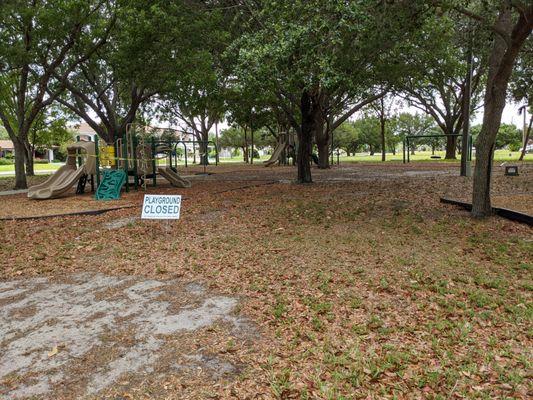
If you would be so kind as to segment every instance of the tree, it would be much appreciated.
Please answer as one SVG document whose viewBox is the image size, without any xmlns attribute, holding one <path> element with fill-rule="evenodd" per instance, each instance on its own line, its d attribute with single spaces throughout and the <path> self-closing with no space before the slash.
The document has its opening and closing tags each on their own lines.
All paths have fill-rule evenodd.
<svg viewBox="0 0 533 400">
<path fill-rule="evenodd" d="M 248 156 L 248 141 L 244 129 L 234 126 L 224 130 L 220 132 L 219 146 L 222 147 L 238 148 L 242 149 L 243 153 L 243 160 L 246 164 L 249 161 Z"/>
<path fill-rule="evenodd" d="M 433 6 L 424 1 L 394 2 L 381 2 L 370 0 L 348 2 L 339 0 L 327 1 L 285 2 L 282 6 L 275 0 L 245 4 L 254 28 L 249 30 L 231 46 L 239 62 L 234 74 L 259 91 L 269 91 L 276 94 L 287 117 L 297 134 L 299 143 L 297 157 L 298 183 L 312 183 L 310 164 L 312 142 L 317 132 L 322 133 L 321 122 L 328 122 L 328 116 L 324 111 L 325 98 L 331 97 L 352 99 L 386 84 L 389 79 L 396 77 L 405 65 L 398 55 L 407 52 L 416 31 Z M 327 150 L 322 156 L 327 162 Z"/>
<path fill-rule="evenodd" d="M 523 132 L 522 149 L 519 159 L 521 162 L 525 155 L 528 142 L 530 137 L 533 124 L 533 44 L 530 39 L 525 45 L 525 47 L 517 61 L 510 83 L 513 100 L 524 103 L 524 105 L 520 107 L 519 112 L 524 118 L 524 128 L 525 132 Z M 528 124 L 525 123 L 528 111 L 530 116 Z"/>
<path fill-rule="evenodd" d="M 390 131 L 387 126 L 387 122 L 390 118 L 391 109 L 393 105 L 393 98 L 382 96 L 380 99 L 371 104 L 371 108 L 376 114 L 379 120 L 380 124 L 381 153 L 382 153 L 381 161 L 386 161 L 386 142 L 387 132 L 391 132 Z"/>
<path fill-rule="evenodd" d="M 356 120 L 353 125 L 357 133 L 359 139 L 359 143 L 367 148 L 371 156 L 377 151 L 380 150 L 381 142 L 380 136 L 381 130 L 380 119 L 370 114 L 367 114 L 362 117 Z"/>
<path fill-rule="evenodd" d="M 4 140 L 9 139 L 9 136 L 5 128 L 1 125 L 0 126 L 0 140 Z"/>
<path fill-rule="evenodd" d="M 251 157 L 249 146 L 250 146 L 250 136 L 243 127 L 233 126 L 220 132 L 219 144 L 221 147 L 238 148 L 243 151 L 243 161 L 247 163 L 250 161 Z M 267 145 L 272 145 L 272 140 L 269 140 L 269 136 L 268 132 L 258 130 L 253 142 L 257 148 L 263 147 Z"/>
<path fill-rule="evenodd" d="M 42 111 L 53 103 L 64 89 L 64 84 L 77 66 L 91 56 L 106 42 L 108 34 L 115 22 L 114 5 L 111 0 L 60 0 L 32 1 L 4 0 L 0 5 L 0 119 L 15 147 L 15 188 L 27 188 L 25 172 L 25 160 L 32 156 L 29 141 L 31 126 Z M 56 79 L 59 83 L 53 91 L 46 92 L 52 79 Z"/>
<path fill-rule="evenodd" d="M 521 145 L 522 137 L 522 132 L 513 124 L 501 124 L 498 131 L 494 145 L 496 149 L 502 149 L 507 147 L 510 149 L 519 149 Z M 475 125 L 471 130 L 474 141 L 478 137 L 482 127 L 481 125 Z"/>
<path fill-rule="evenodd" d="M 344 122 L 334 129 L 332 133 L 332 139 L 333 147 L 336 148 L 342 149 L 349 155 L 358 151 L 361 145 L 359 139 L 359 135 L 358 130 L 354 127 L 353 123 L 348 122 Z"/>
<path fill-rule="evenodd" d="M 27 158 L 32 160 L 31 164 L 33 168 L 33 160 L 36 148 L 50 148 L 53 146 L 61 146 L 73 140 L 73 133 L 68 127 L 69 116 L 61 108 L 54 104 L 42 111 L 32 125 L 30 131 L 29 138 L 31 149 L 31 157 Z"/>
<path fill-rule="evenodd" d="M 181 1 L 172 2 L 160 1 L 137 0 L 132 2 L 123 2 L 117 12 L 117 22 L 106 44 L 89 58 L 80 63 L 68 81 L 64 83 L 68 93 L 57 98 L 59 102 L 85 121 L 97 134 L 109 144 L 124 136 L 129 125 L 136 120 L 140 108 L 154 96 L 169 90 L 169 85 L 193 67 L 190 58 L 193 47 L 199 43 L 188 38 L 196 38 L 195 24 L 191 22 L 193 12 L 188 5 Z M 161 24 L 167 26 L 167 31 L 162 35 L 160 28 Z"/>
<path fill-rule="evenodd" d="M 483 121 L 481 130 L 475 142 L 476 156 L 473 184 L 472 215 L 476 217 L 484 217 L 492 214 L 490 192 L 492 161 L 496 138 L 500 127 L 502 113 L 505 106 L 508 86 L 516 59 L 529 36 L 533 28 L 533 4 L 519 1 L 503 0 L 496 2 L 497 6 L 486 10 L 485 14 L 475 12 L 469 9 L 460 9 L 461 12 L 476 20 L 480 21 L 492 29 L 494 38 L 488 62 L 488 73 L 485 91 Z"/>
<path fill-rule="evenodd" d="M 200 164 L 208 165 L 208 148 L 209 132 L 215 124 L 222 120 L 225 110 L 228 85 L 227 70 L 223 54 L 231 37 L 227 31 L 227 27 L 230 23 L 221 9 L 214 7 L 210 9 L 203 8 L 200 1 L 197 8 L 193 7 L 193 12 L 190 18 L 180 23 L 194 28 L 194 32 L 188 32 L 174 33 L 173 38 L 180 36 L 193 49 L 184 53 L 182 48 L 177 50 L 184 56 L 182 65 L 173 67 L 178 71 L 165 93 L 160 98 L 159 111 L 162 116 L 192 132 L 198 141 L 201 155 Z"/>
<path fill-rule="evenodd" d="M 405 140 L 406 136 L 423 136 L 439 133 L 435 131 L 436 125 L 433 119 L 429 115 L 414 114 L 403 112 L 398 115 L 394 120 L 393 124 L 393 128 L 400 140 Z M 431 145 L 432 149 L 435 149 L 438 140 L 430 140 L 422 138 L 416 140 L 415 144 L 411 146 L 411 154 L 415 155 L 415 148 L 416 144 L 427 144 Z"/>
<path fill-rule="evenodd" d="M 457 138 L 463 124 L 463 103 L 465 98 L 468 67 L 466 60 L 470 51 L 473 53 L 473 74 L 471 88 L 471 110 L 476 109 L 481 101 L 482 85 L 486 70 L 485 66 L 488 40 L 485 30 L 475 26 L 463 15 L 451 11 L 434 20 L 432 24 L 427 24 L 426 39 L 420 43 L 420 50 L 422 62 L 421 68 L 417 69 L 406 79 L 402 83 L 401 88 L 410 104 L 433 118 L 444 135 L 448 135 L 446 142 L 446 159 L 456 159 Z"/>
</svg>

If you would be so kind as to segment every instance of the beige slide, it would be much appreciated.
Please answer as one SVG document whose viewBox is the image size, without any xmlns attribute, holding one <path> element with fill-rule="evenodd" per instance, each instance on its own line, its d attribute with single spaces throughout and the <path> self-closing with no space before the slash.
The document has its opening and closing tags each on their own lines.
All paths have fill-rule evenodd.
<svg viewBox="0 0 533 400">
<path fill-rule="evenodd" d="M 48 179 L 41 184 L 30 187 L 28 191 L 28 197 L 32 199 L 46 199 L 58 197 L 71 189 L 75 186 L 83 175 L 95 174 L 95 168 L 96 164 L 95 155 L 95 146 L 94 142 L 77 142 L 67 147 L 68 153 L 66 163 Z M 76 161 L 79 156 L 85 161 L 81 166 L 77 167 Z"/>
<path fill-rule="evenodd" d="M 272 166 L 274 164 L 279 161 L 279 158 L 283 150 L 286 148 L 287 144 L 285 143 L 278 143 L 274 150 L 274 151 L 269 159 L 263 162 L 266 167 Z"/>
<path fill-rule="evenodd" d="M 159 167 L 158 169 L 158 173 L 162 176 L 173 186 L 183 188 L 187 188 L 191 187 L 191 182 L 179 176 L 175 171 L 168 167 Z"/>
</svg>

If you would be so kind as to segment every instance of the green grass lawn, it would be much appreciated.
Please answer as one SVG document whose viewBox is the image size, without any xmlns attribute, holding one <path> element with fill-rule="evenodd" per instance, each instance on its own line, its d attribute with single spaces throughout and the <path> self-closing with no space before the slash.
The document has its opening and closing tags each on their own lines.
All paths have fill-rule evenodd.
<svg viewBox="0 0 533 400">
<path fill-rule="evenodd" d="M 415 154 L 410 156 L 410 161 L 454 162 L 458 162 L 461 158 L 459 153 L 456 160 L 444 160 L 445 152 L 443 151 L 436 151 L 435 155 L 440 156 L 442 159 L 431 159 L 431 151 L 416 151 Z M 341 162 L 377 162 L 381 161 L 381 153 L 377 153 L 371 156 L 366 153 L 359 153 L 349 157 L 343 156 L 339 157 Z M 494 160 L 497 161 L 518 161 L 521 152 L 511 152 L 507 150 L 496 150 Z M 403 161 L 403 156 L 402 152 L 397 152 L 395 156 L 391 153 L 386 153 L 386 161 Z M 523 161 L 533 161 L 533 154 L 526 154 Z M 335 163 L 337 159 L 335 155 Z"/>
<path fill-rule="evenodd" d="M 461 159 L 459 153 L 456 160 L 444 160 L 445 152 L 443 151 L 438 151 L 434 153 L 442 158 L 440 159 L 431 159 L 431 151 L 416 151 L 416 154 L 410 156 L 410 160 L 412 161 L 453 162 L 457 162 Z M 346 156 L 339 156 L 339 162 L 381 162 L 381 153 L 377 153 L 371 156 L 366 153 L 357 153 L 356 155 Z M 506 150 L 496 150 L 494 160 L 502 162 L 505 161 L 518 161 L 521 152 L 510 152 Z M 401 152 L 397 152 L 397 154 L 387 153 L 386 156 L 386 161 L 399 162 L 403 162 L 403 156 Z M 243 163 L 243 159 L 242 156 L 236 156 L 232 158 L 220 158 L 220 163 Z M 270 158 L 270 155 L 266 155 L 254 160 L 254 163 L 261 163 Z M 533 161 L 533 152 L 525 156 L 524 161 Z M 335 162 L 337 161 L 337 157 L 335 156 Z M 184 164 L 184 160 L 180 164 Z M 188 161 L 192 164 L 191 160 Z"/>
<path fill-rule="evenodd" d="M 444 160 L 444 151 L 437 151 L 435 154 L 441 157 L 441 159 L 431 159 L 431 151 L 417 151 L 415 155 L 410 156 L 411 162 L 458 162 L 460 159 L 460 154 L 456 160 Z M 366 153 L 357 153 L 356 155 L 346 156 L 339 156 L 339 162 L 381 162 L 381 154 L 377 153 L 371 156 Z M 494 159 L 496 162 L 511 161 L 517 161 L 520 155 L 520 152 L 512 152 L 505 150 L 496 150 Z M 47 164 L 34 164 L 35 171 L 52 170 L 58 170 L 64 163 L 49 163 Z M 231 158 L 220 158 L 220 164 L 244 164 L 242 156 L 236 156 Z M 400 151 L 395 155 L 388 153 L 386 155 L 386 162 L 402 162 L 403 156 Z M 0 165 L 0 172 L 14 172 L 14 165 Z M 266 155 L 259 158 L 254 159 L 254 163 L 260 164 L 264 161 L 269 159 L 271 155 Z M 524 161 L 533 162 L 533 152 L 525 156 Z M 163 165 L 167 162 L 165 159 L 158 160 L 158 165 Z M 178 162 L 178 166 L 184 166 L 185 162 L 183 158 Z M 188 158 L 188 165 L 193 165 L 193 158 Z M 210 163 L 215 164 L 214 158 L 210 158 Z M 338 158 L 335 156 L 335 164 Z"/>
<path fill-rule="evenodd" d="M 57 170 L 58 169 L 63 165 L 65 164 L 62 163 L 49 163 L 45 164 L 34 164 L 34 167 L 35 171 L 53 170 Z M 0 165 L 0 172 L 11 172 L 11 170 L 14 174 L 14 166 L 13 164 L 11 165 Z"/>
</svg>

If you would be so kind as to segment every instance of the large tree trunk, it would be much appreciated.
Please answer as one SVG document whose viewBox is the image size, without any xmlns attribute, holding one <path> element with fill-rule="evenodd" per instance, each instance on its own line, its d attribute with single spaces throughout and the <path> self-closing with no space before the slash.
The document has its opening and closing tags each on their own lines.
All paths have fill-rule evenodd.
<svg viewBox="0 0 533 400">
<path fill-rule="evenodd" d="M 447 136 L 446 139 L 446 148 L 445 159 L 456 159 L 457 136 Z"/>
<path fill-rule="evenodd" d="M 330 133 L 325 120 L 322 113 L 320 109 L 315 115 L 315 141 L 317 145 L 318 151 L 318 168 L 322 169 L 326 169 L 330 167 L 329 156 Z M 317 101 L 321 102 L 321 98 Z M 321 106 L 321 104 L 317 104 L 317 106 Z"/>
<path fill-rule="evenodd" d="M 198 163 L 201 165 L 209 165 L 208 143 L 209 137 L 208 131 L 202 130 L 201 133 L 201 141 L 199 141 L 200 162 Z"/>
<path fill-rule="evenodd" d="M 517 55 L 530 33 L 533 26 L 533 7 L 527 11 L 527 15 L 522 14 L 515 25 L 513 22 L 511 5 L 507 2 L 502 8 L 496 24 L 497 28 L 509 35 L 508 44 L 500 35 L 496 34 L 489 61 L 489 69 L 485 93 L 483 122 L 481 130 L 476 141 L 476 159 L 473 183 L 472 216 L 483 217 L 490 215 L 492 211 L 490 196 L 491 170 L 493 153 L 496 138 L 501 122 L 501 118 L 505 103 L 508 84 Z"/>
<path fill-rule="evenodd" d="M 311 168 L 310 164 L 311 160 L 312 142 L 316 117 L 316 113 L 320 111 L 319 107 L 317 107 L 308 91 L 302 92 L 300 108 L 301 110 L 301 126 L 298 132 L 298 138 L 299 142 L 297 154 L 298 180 L 299 183 L 312 183 Z"/>
<path fill-rule="evenodd" d="M 15 189 L 27 189 L 27 181 L 26 179 L 25 168 L 26 150 L 24 145 L 18 140 L 13 140 L 15 153 Z"/>
<path fill-rule="evenodd" d="M 526 153 L 526 149 L 527 145 L 528 144 L 532 126 L 533 124 L 533 115 L 531 115 L 530 118 L 529 123 L 524 140 L 523 146 L 519 159 L 519 161 L 522 161 Z M 524 112 L 526 112 L 525 109 Z"/>
</svg>

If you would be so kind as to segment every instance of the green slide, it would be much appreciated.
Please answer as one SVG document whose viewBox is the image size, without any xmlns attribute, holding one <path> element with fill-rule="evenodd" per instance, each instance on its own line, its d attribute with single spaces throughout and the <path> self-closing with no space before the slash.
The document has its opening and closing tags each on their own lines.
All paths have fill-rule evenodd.
<svg viewBox="0 0 533 400">
<path fill-rule="evenodd" d="M 126 173 L 122 170 L 104 170 L 103 177 L 101 182 L 96 191 L 95 198 L 98 200 L 110 200 L 119 199 L 122 186 L 123 186 L 127 178 Z"/>
</svg>

